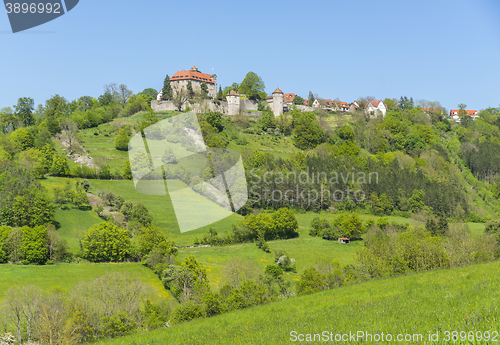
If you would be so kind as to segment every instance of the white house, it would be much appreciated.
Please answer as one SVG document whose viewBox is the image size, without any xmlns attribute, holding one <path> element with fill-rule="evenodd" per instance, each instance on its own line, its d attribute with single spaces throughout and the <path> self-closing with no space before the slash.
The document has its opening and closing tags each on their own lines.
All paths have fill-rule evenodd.
<svg viewBox="0 0 500 345">
<path fill-rule="evenodd" d="M 459 112 L 460 114 L 460 110 L 456 109 L 452 109 L 451 111 L 450 109 L 450 118 L 454 120 L 459 123 L 461 122 Z M 474 120 L 479 117 L 478 112 L 477 110 L 464 110 L 465 113 L 462 115 L 467 116 L 468 116 L 472 118 Z"/>
<path fill-rule="evenodd" d="M 385 118 L 385 116 L 387 109 L 383 101 L 379 100 L 375 100 L 373 101 L 368 101 L 366 107 L 365 111 L 371 116 L 376 117 L 378 113 L 379 110 Z"/>
</svg>

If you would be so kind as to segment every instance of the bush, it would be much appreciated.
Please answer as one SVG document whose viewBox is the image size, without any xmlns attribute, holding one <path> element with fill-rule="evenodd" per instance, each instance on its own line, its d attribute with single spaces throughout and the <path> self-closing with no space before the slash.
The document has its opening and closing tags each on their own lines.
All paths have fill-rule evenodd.
<svg viewBox="0 0 500 345">
<path fill-rule="evenodd" d="M 128 146 L 130 139 L 130 138 L 127 134 L 124 128 L 120 128 L 119 132 L 115 139 L 115 148 L 118 150 L 126 151 L 128 150 Z"/>
<path fill-rule="evenodd" d="M 296 272 L 295 261 L 294 259 L 289 257 L 285 252 L 281 251 L 276 251 L 275 254 L 275 261 L 276 265 L 282 268 L 285 272 L 291 271 Z"/>
<path fill-rule="evenodd" d="M 102 329 L 104 334 L 110 338 L 114 338 L 119 336 L 123 336 L 129 334 L 133 332 L 136 326 L 136 322 L 131 319 L 123 312 L 120 312 L 115 315 L 111 316 L 106 316 L 102 318 Z"/>
<path fill-rule="evenodd" d="M 180 323 L 192 320 L 198 318 L 202 318 L 207 316 L 206 311 L 203 305 L 196 303 L 192 301 L 188 301 L 183 304 L 175 308 L 173 312 L 173 321 L 176 323 Z"/>
<path fill-rule="evenodd" d="M 93 226 L 87 231 L 82 240 L 81 243 L 83 254 L 83 258 L 92 262 L 96 262 L 123 261 L 131 255 L 131 242 L 129 237 L 127 231 L 109 222 L 104 222 Z"/>
</svg>

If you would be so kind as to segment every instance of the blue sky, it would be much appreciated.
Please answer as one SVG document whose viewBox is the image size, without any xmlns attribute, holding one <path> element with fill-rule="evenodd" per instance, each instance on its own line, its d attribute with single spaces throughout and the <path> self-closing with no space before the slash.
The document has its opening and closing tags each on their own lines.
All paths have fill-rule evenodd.
<svg viewBox="0 0 500 345">
<path fill-rule="evenodd" d="M 12 34 L 6 12 L 0 13 L 0 108 L 14 105 L 19 97 L 30 96 L 39 104 L 57 93 L 70 100 L 86 95 L 96 97 L 102 93 L 104 84 L 112 82 L 127 84 L 135 93 L 149 87 L 160 89 L 165 75 L 196 65 L 201 71 L 218 74 L 218 83 L 223 86 L 242 81 L 247 71 L 254 71 L 263 78 L 268 94 L 278 86 L 284 91 L 307 97 L 309 90 L 321 97 L 351 102 L 358 97 L 370 95 L 378 99 L 408 97 L 439 101 L 448 109 L 455 108 L 458 103 L 466 103 L 469 109 L 482 109 L 500 104 L 500 8 L 500 2 L 495 0 L 405 0 L 368 0 L 300 2 L 292 1 L 255 1 L 249 2 L 89 0 L 80 0 L 79 4 L 69 13 L 51 22 L 21 33 Z"/>
</svg>

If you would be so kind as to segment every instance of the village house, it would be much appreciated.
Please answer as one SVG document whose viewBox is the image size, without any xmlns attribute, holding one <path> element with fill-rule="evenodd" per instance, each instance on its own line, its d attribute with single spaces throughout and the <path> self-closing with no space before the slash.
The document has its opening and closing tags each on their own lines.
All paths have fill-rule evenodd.
<svg viewBox="0 0 500 345">
<path fill-rule="evenodd" d="M 349 107 L 349 110 L 347 111 L 351 112 L 355 112 L 359 107 L 358 103 L 355 101 L 351 103 Z"/>
<path fill-rule="evenodd" d="M 379 112 L 384 116 L 385 116 L 387 109 L 383 101 L 379 100 L 375 100 L 371 101 L 368 101 L 366 105 L 365 112 L 371 116 L 369 117 L 377 117 L 377 116 Z"/>
<path fill-rule="evenodd" d="M 283 97 L 284 98 L 283 103 L 285 113 L 286 112 L 290 110 L 293 105 L 295 105 L 294 101 L 297 96 L 296 94 L 292 93 L 285 93 Z M 307 99 L 303 99 L 303 104 L 304 106 L 308 106 L 309 105 L 309 101 Z M 272 99 L 272 96 L 268 97 L 268 98 Z"/>
<path fill-rule="evenodd" d="M 315 99 L 312 106 L 317 108 L 320 107 L 325 110 L 332 111 L 345 112 L 349 111 L 349 107 L 350 107 L 348 102 L 344 102 L 328 99 Z"/>
<path fill-rule="evenodd" d="M 349 104 L 347 102 L 335 101 L 334 102 L 334 107 L 335 111 L 338 111 L 345 112 L 349 111 Z"/>
<path fill-rule="evenodd" d="M 334 109 L 334 101 L 333 101 L 330 99 L 322 99 L 316 98 L 318 99 L 315 99 L 312 106 L 315 108 L 320 108 L 320 107 L 325 110 L 333 111 Z"/>
<path fill-rule="evenodd" d="M 450 111 L 450 119 L 452 119 L 459 123 L 461 122 L 460 119 L 460 115 L 459 115 L 461 110 L 453 109 L 451 110 Z M 476 110 L 462 110 L 466 113 L 462 115 L 464 116 L 468 116 L 474 119 L 478 118 L 478 111 Z"/>
</svg>

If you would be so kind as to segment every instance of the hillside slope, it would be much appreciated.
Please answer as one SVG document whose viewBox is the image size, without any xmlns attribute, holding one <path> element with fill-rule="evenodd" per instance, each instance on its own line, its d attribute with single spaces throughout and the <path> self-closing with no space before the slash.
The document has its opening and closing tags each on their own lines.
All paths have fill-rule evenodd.
<svg viewBox="0 0 500 345">
<path fill-rule="evenodd" d="M 439 333 L 440 341 L 432 344 L 445 343 L 446 331 L 480 331 L 490 331 L 491 336 L 499 330 L 500 311 L 498 307 L 500 299 L 500 261 L 486 264 L 447 270 L 443 270 L 379 280 L 348 286 L 316 294 L 229 313 L 212 318 L 199 320 L 148 333 L 140 333 L 127 337 L 102 342 L 98 344 L 114 345 L 165 344 L 276 344 L 293 343 L 290 334 L 294 331 L 301 334 L 312 334 L 327 331 L 336 334 L 363 331 L 371 334 L 382 333 L 395 336 L 399 334 L 422 334 L 424 342 L 428 340 L 429 332 L 433 334 Z M 349 344 L 362 343 L 361 339 L 355 341 L 349 340 Z M 468 341 L 462 342 L 459 335 L 457 343 L 472 343 Z"/>
</svg>

